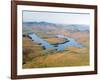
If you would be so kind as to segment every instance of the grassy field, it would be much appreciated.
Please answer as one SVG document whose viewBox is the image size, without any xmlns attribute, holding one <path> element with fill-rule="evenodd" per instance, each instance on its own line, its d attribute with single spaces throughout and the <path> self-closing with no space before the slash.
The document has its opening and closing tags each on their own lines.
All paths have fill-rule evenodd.
<svg viewBox="0 0 100 80">
<path fill-rule="evenodd" d="M 45 40 L 52 44 L 61 43 L 62 43 L 66 41 L 62 38 L 49 38 L 45 39 Z"/>
<path fill-rule="evenodd" d="M 70 31 L 65 28 L 60 27 L 59 29 L 57 26 L 55 30 L 55 28 L 51 30 L 52 25 L 51 27 L 50 25 L 48 29 L 42 29 L 40 28 L 42 27 L 38 28 L 35 26 L 29 29 L 23 27 L 23 35 L 27 35 L 27 34 L 32 32 L 36 34 L 38 36 L 51 44 L 64 43 L 65 41 L 66 40 L 62 38 L 58 38 L 54 36 L 58 34 L 62 35 L 72 38 L 78 43 L 82 44 L 84 46 L 83 48 L 79 48 L 72 46 L 66 47 L 64 51 L 58 51 L 54 49 L 45 49 L 39 44 L 33 41 L 27 37 L 23 37 L 23 62 L 22 67 L 25 68 L 37 68 L 52 67 L 56 67 L 73 66 L 85 66 L 89 65 L 89 55 L 90 57 L 89 52 L 89 33 L 86 31 L 77 31 L 75 32 L 72 28 L 72 31 Z"/>
<path fill-rule="evenodd" d="M 30 40 L 29 38 L 25 37 L 23 39 L 23 68 L 36 68 L 51 67 L 57 67 L 72 66 L 82 66 L 89 65 L 89 48 L 79 48 L 71 46 L 67 48 L 63 51 L 58 51 L 60 52 L 55 51 L 53 53 L 51 50 L 51 52 L 47 50 L 44 50 L 43 47 L 36 43 Z M 54 39 L 50 39 L 52 40 L 48 40 L 52 42 L 52 41 L 56 41 Z M 57 38 L 58 42 L 59 42 L 59 41 Z M 62 41 L 61 39 L 60 41 Z M 49 53 L 51 54 L 48 54 Z"/>
</svg>

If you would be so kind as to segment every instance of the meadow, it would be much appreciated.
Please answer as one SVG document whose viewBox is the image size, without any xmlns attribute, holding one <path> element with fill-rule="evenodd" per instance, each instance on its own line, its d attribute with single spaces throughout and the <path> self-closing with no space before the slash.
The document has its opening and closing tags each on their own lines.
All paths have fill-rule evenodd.
<svg viewBox="0 0 100 80">
<path fill-rule="evenodd" d="M 46 29 L 34 28 L 33 26 L 31 30 L 24 30 L 24 27 L 23 30 L 23 34 L 27 35 L 29 32 L 33 32 L 37 34 L 40 37 L 47 41 L 51 44 L 53 44 L 62 43 L 66 41 L 62 38 L 58 38 L 53 35 L 60 34 L 73 38 L 74 39 L 76 39 L 74 40 L 80 44 L 84 45 L 84 47 L 82 48 L 80 48 L 73 46 L 66 47 L 63 51 L 59 51 L 52 49 L 44 49 L 43 46 L 42 46 L 34 41 L 33 41 L 29 38 L 26 36 L 23 37 L 23 68 L 41 68 L 52 67 L 56 67 L 73 66 L 85 66 L 89 65 L 89 32 L 87 31 L 77 31 L 76 29 L 74 30 L 65 29 L 65 27 L 61 27 L 61 28 L 56 26 L 55 28 L 51 29 L 52 28 L 51 24 L 49 27 L 51 27 L 50 29 Z M 54 28 L 54 25 L 53 26 Z"/>
</svg>

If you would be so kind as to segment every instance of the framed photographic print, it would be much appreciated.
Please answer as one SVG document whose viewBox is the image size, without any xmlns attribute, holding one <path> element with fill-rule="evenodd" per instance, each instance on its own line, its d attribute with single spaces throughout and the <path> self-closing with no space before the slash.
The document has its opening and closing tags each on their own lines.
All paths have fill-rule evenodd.
<svg viewBox="0 0 100 80">
<path fill-rule="evenodd" d="M 12 15 L 11 36 L 11 77 L 12 79 L 33 78 L 48 77 L 67 76 L 78 75 L 82 75 L 97 74 L 97 6 L 95 5 L 89 5 L 73 4 L 55 3 L 41 2 L 21 1 L 12 1 Z"/>
</svg>

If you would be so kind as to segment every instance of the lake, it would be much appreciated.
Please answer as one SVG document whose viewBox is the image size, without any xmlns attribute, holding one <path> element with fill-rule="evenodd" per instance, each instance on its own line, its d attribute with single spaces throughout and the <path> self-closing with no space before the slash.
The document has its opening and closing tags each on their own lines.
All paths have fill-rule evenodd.
<svg viewBox="0 0 100 80">
<path fill-rule="evenodd" d="M 45 48 L 46 49 L 52 48 L 57 50 L 58 51 L 63 51 L 66 47 L 70 46 L 74 46 L 80 48 L 84 47 L 83 46 L 83 45 L 76 42 L 73 38 L 67 37 L 63 35 L 56 35 L 56 37 L 66 39 L 64 40 L 68 40 L 66 42 L 57 44 L 55 45 L 51 44 L 45 40 L 41 38 L 37 35 L 35 33 L 31 33 L 27 35 L 33 40 L 31 41 L 33 41 L 39 44 Z"/>
</svg>

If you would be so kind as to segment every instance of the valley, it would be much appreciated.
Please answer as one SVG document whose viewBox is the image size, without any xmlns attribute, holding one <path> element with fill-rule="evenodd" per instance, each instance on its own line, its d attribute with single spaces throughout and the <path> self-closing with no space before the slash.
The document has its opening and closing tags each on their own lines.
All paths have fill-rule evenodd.
<svg viewBox="0 0 100 80">
<path fill-rule="evenodd" d="M 23 37 L 23 68 L 37 68 L 52 67 L 56 67 L 73 66 L 85 66 L 89 65 L 89 27 L 88 25 L 78 24 L 59 24 L 44 22 L 24 22 L 23 25 L 23 35 L 26 35 L 24 36 Z M 36 34 L 32 37 L 28 37 L 30 33 L 33 33 Z M 37 35 L 39 39 L 36 39 Z M 63 44 L 66 42 L 66 45 Z M 46 46 L 48 47 L 45 47 Z"/>
</svg>

